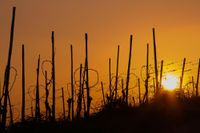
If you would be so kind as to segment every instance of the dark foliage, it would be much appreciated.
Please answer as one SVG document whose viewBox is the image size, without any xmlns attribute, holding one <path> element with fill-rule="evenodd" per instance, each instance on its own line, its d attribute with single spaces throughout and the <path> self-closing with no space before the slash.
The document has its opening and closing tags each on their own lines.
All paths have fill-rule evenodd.
<svg viewBox="0 0 200 133">
<path fill-rule="evenodd" d="M 103 109 L 97 113 L 93 114 L 90 118 L 86 119 L 82 119 L 71 121 L 62 120 L 55 122 L 43 121 L 37 122 L 31 119 L 22 123 L 17 123 L 13 125 L 8 128 L 8 132 L 11 133 L 17 132 L 21 133 L 25 132 L 32 133 L 56 132 L 54 133 L 75 132 L 95 132 L 109 133 L 113 132 L 117 133 L 148 132 L 162 132 L 166 133 L 179 132 L 183 133 L 188 132 L 194 132 L 199 130 L 198 125 L 200 121 L 200 98 L 198 97 L 189 98 L 189 99 L 185 98 L 179 99 L 170 94 L 166 94 L 155 99 L 151 103 L 142 105 L 138 107 L 134 107 L 128 106 L 125 103 L 118 100 L 109 104 L 105 105 Z"/>
</svg>

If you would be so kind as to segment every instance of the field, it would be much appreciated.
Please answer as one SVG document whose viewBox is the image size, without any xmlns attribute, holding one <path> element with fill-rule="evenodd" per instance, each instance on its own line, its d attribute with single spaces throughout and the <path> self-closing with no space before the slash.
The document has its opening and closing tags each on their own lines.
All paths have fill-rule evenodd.
<svg viewBox="0 0 200 133">
<path fill-rule="evenodd" d="M 177 132 L 195 132 L 199 130 L 198 126 L 200 119 L 199 74 L 200 72 L 200 59 L 198 64 L 197 71 L 188 83 L 184 84 L 184 76 L 187 71 L 191 71 L 191 69 L 185 69 L 187 62 L 185 57 L 181 63 L 180 77 L 176 77 L 168 74 L 164 66 L 165 62 L 163 60 L 158 61 L 157 56 L 155 28 L 152 29 L 153 37 L 153 55 L 154 64 L 149 64 L 149 44 L 147 44 L 145 55 L 146 55 L 146 64 L 142 68 L 143 72 L 140 76 L 136 76 L 131 72 L 132 58 L 132 52 L 133 35 L 130 35 L 130 47 L 127 53 L 128 57 L 127 68 L 127 72 L 124 77 L 121 77 L 119 73 L 119 67 L 120 45 L 117 48 L 116 64 L 113 64 L 111 58 L 109 58 L 108 67 L 108 77 L 109 81 L 97 81 L 95 85 L 99 83 L 101 92 L 99 94 L 102 99 L 99 107 L 96 112 L 92 112 L 92 103 L 96 97 L 91 97 L 91 81 L 90 72 L 98 73 L 98 71 L 90 68 L 88 54 L 88 34 L 85 33 L 85 59 L 78 69 L 74 69 L 74 62 L 73 45 L 70 45 L 70 74 L 71 78 L 69 83 L 70 89 L 70 96 L 66 97 L 63 88 L 61 89 L 62 107 L 62 112 L 61 116 L 57 116 L 56 99 L 56 91 L 55 46 L 55 38 L 54 31 L 52 31 L 51 38 L 51 47 L 52 53 L 51 60 L 45 60 L 42 62 L 39 54 L 36 71 L 36 79 L 33 91 L 28 93 L 34 94 L 28 96 L 32 97 L 31 108 L 32 115 L 26 115 L 26 98 L 27 96 L 25 84 L 26 79 L 25 74 L 25 52 L 24 45 L 22 45 L 21 57 L 22 65 L 22 75 L 21 102 L 20 117 L 16 122 L 14 120 L 16 116 L 14 115 L 12 102 L 10 96 L 10 92 L 13 86 L 10 76 L 12 70 L 18 71 L 11 65 L 15 24 L 15 7 L 13 7 L 12 21 L 11 25 L 9 50 L 8 53 L 8 59 L 4 75 L 3 89 L 0 92 L 0 131 L 9 133 L 20 132 L 20 133 L 27 132 L 34 133 L 43 132 L 98 132 L 105 133 L 114 132 L 119 133 L 123 132 L 127 133 L 136 132 L 164 132 L 168 133 Z M 42 66 L 43 62 L 48 62 L 52 69 L 44 72 Z M 132 74 L 136 77 L 136 85 L 130 88 Z M 45 84 L 41 87 L 40 73 L 42 73 L 45 78 Z M 131 89 L 135 89 L 137 93 L 137 97 L 130 94 Z M 75 80 L 75 72 L 79 72 L 79 81 Z M 116 73 L 111 69 L 111 65 L 116 65 Z M 43 86 L 45 93 L 41 95 L 41 89 Z M 41 104 L 45 105 L 45 107 L 41 109 Z M 177 71 L 173 67 L 171 71 Z M 50 78 L 48 78 L 47 74 L 51 74 Z M 105 82 L 107 83 L 107 86 L 103 86 Z M 40 111 L 45 109 L 45 112 Z"/>
</svg>

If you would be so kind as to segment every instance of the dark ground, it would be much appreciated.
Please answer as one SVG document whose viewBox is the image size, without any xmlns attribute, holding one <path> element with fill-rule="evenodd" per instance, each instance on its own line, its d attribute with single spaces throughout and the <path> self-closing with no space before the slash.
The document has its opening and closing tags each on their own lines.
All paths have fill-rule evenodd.
<svg viewBox="0 0 200 133">
<path fill-rule="evenodd" d="M 41 122 L 28 121 L 24 123 L 17 123 L 9 128 L 8 131 L 10 133 L 51 133 L 49 132 L 58 133 L 74 133 L 78 132 L 91 133 L 137 133 L 141 132 L 148 133 L 158 133 L 156 132 L 163 133 L 195 133 L 200 132 L 200 97 L 195 97 L 187 99 L 187 98 L 178 99 L 171 95 L 168 95 L 158 98 L 151 103 L 142 105 L 139 107 L 129 107 L 122 103 L 118 103 L 114 108 L 109 105 L 105 106 L 101 111 L 97 113 L 92 115 L 89 119 L 85 120 L 77 120 L 72 122 L 66 121 L 59 121 L 54 123 L 50 122 L 41 121 Z"/>
</svg>

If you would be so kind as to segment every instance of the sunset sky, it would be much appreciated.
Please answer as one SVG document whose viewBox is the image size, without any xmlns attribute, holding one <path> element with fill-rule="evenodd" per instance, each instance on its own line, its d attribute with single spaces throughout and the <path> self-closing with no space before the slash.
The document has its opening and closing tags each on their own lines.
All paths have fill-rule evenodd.
<svg viewBox="0 0 200 133">
<path fill-rule="evenodd" d="M 120 45 L 120 74 L 126 74 L 129 48 L 129 35 L 133 34 L 133 54 L 131 72 L 136 73 L 140 70 L 141 66 L 145 64 L 146 52 L 146 44 L 150 43 L 150 62 L 153 63 L 153 59 L 152 28 L 155 27 L 156 31 L 157 48 L 158 56 L 158 61 L 163 60 L 170 62 L 177 62 L 180 64 L 184 56 L 193 63 L 197 63 L 199 57 L 200 43 L 200 0 L 57 0 L 0 0 L 0 80 L 2 89 L 4 71 L 7 60 L 10 27 L 11 21 L 12 7 L 16 5 L 16 13 L 15 34 L 12 61 L 12 65 L 16 68 L 18 73 L 16 82 L 13 91 L 12 98 L 16 96 L 21 97 L 21 45 L 25 44 L 26 84 L 27 88 L 36 83 L 36 71 L 38 54 L 40 54 L 42 60 L 51 59 L 51 31 L 55 31 L 56 71 L 56 77 L 57 89 L 64 87 L 70 82 L 70 45 L 72 44 L 74 48 L 74 57 L 75 61 L 74 68 L 78 68 L 80 63 L 84 63 L 84 34 L 88 32 L 89 42 L 89 67 L 98 70 L 101 79 L 107 85 L 108 76 L 108 59 L 112 58 L 112 64 L 113 74 L 115 71 L 117 45 Z M 41 77 L 41 84 L 44 84 L 42 75 Z M 20 98 L 16 100 L 20 104 Z"/>
</svg>

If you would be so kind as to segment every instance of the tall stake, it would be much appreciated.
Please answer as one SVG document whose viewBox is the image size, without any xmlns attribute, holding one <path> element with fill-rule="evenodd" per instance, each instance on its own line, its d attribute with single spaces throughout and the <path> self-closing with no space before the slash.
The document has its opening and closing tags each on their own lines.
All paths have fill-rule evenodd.
<svg viewBox="0 0 200 133">
<path fill-rule="evenodd" d="M 64 91 L 62 87 L 62 96 L 63 108 L 63 115 L 64 121 L 66 117 L 65 112 L 65 105 L 64 92 Z"/>
<path fill-rule="evenodd" d="M 10 95 L 8 95 L 9 105 L 10 117 L 10 125 L 12 125 L 14 121 L 13 118 L 13 114 L 11 102 Z"/>
<path fill-rule="evenodd" d="M 129 56 L 128 66 L 127 73 L 126 87 L 126 104 L 128 104 L 128 95 L 129 93 L 128 92 L 129 88 L 128 90 L 129 86 L 130 74 L 131 61 L 132 49 L 132 35 L 130 35 L 130 43 Z"/>
<path fill-rule="evenodd" d="M 40 107 L 39 92 L 39 79 L 40 65 L 40 56 L 39 54 L 38 62 L 37 71 L 36 69 L 37 73 L 37 77 L 36 88 L 36 100 L 35 104 L 36 102 L 35 107 L 35 118 L 36 120 L 40 120 L 41 116 L 40 115 Z"/>
<path fill-rule="evenodd" d="M 112 81 L 111 77 L 112 79 L 111 74 L 111 58 L 109 58 L 109 86 L 110 96 L 110 100 L 112 100 L 112 87 L 111 89 L 112 86 L 111 79 Z M 109 100 L 109 102 L 110 102 L 110 101 Z"/>
<path fill-rule="evenodd" d="M 54 45 L 55 41 L 54 43 L 54 31 L 52 31 L 52 38 L 51 36 L 52 43 L 52 79 L 53 83 L 52 94 L 53 92 L 52 97 L 53 95 L 52 100 L 52 117 L 54 121 L 55 119 L 55 58 Z"/>
<path fill-rule="evenodd" d="M 184 75 L 185 66 L 186 60 L 186 58 L 184 58 L 183 63 L 182 69 L 182 73 L 180 79 L 180 91 L 182 91 L 182 87 Z"/>
<path fill-rule="evenodd" d="M 4 95 L 5 95 L 4 98 L 3 112 L 2 117 L 2 127 L 0 127 L 0 131 L 4 132 L 5 130 L 6 125 L 7 109 L 7 103 L 9 92 L 9 88 L 10 72 L 11 61 L 12 51 L 13 46 L 14 30 L 15 14 L 16 7 L 13 7 L 12 18 L 11 26 L 10 37 L 10 43 L 9 47 L 8 60 L 5 73 L 4 86 L 4 92 L 5 90 Z"/>
<path fill-rule="evenodd" d="M 48 98 L 49 94 L 48 85 L 49 85 L 47 77 L 47 71 L 45 71 L 45 90 L 46 94 L 45 101 L 46 115 L 46 119 L 47 121 L 50 116 L 51 118 L 51 109 L 49 105 Z"/>
<path fill-rule="evenodd" d="M 163 70 L 163 65 L 164 61 L 162 59 L 161 63 L 160 76 L 160 85 L 159 87 L 161 90 L 162 86 L 162 82 Z"/>
<path fill-rule="evenodd" d="M 147 104 L 148 102 L 148 89 L 149 75 L 149 44 L 147 44 L 147 49 L 146 62 L 146 74 L 145 87 L 145 97 Z M 141 103 L 140 102 L 140 104 L 141 104 Z"/>
<path fill-rule="evenodd" d="M 73 49 L 72 45 L 70 45 L 71 51 L 71 91 L 72 105 L 72 121 L 74 118 L 74 86 L 73 81 L 74 83 L 73 78 Z"/>
<path fill-rule="evenodd" d="M 24 55 L 24 45 L 22 45 L 22 106 L 21 119 L 22 123 L 25 119 L 25 70 Z"/>
<path fill-rule="evenodd" d="M 86 57 L 85 60 L 85 65 L 83 66 L 85 66 L 83 70 L 83 76 L 82 80 L 83 78 L 82 85 L 82 97 L 83 105 L 84 113 L 84 117 L 87 117 L 87 109 L 86 105 L 85 94 L 84 85 L 86 85 L 86 78 L 85 80 L 86 76 Z"/>
<path fill-rule="evenodd" d="M 154 63 L 155 67 L 154 65 L 155 69 L 155 80 L 156 84 L 155 82 L 156 86 L 156 95 L 159 91 L 158 82 L 158 75 L 157 62 L 157 57 L 156 44 L 155 34 L 155 30 L 153 27 L 153 37 L 154 51 Z"/>
<path fill-rule="evenodd" d="M 88 36 L 86 32 L 85 37 L 85 42 L 86 48 L 85 46 L 86 54 L 86 83 L 87 97 L 87 108 L 86 117 L 89 117 L 90 113 L 90 107 L 91 101 L 92 99 L 90 95 L 89 84 L 89 78 L 88 67 L 89 69 L 88 64 Z"/>
<path fill-rule="evenodd" d="M 77 118 L 79 119 L 80 118 L 80 114 L 82 109 L 82 97 L 83 93 L 82 89 L 83 91 L 82 82 L 82 64 L 80 64 L 80 75 L 79 79 L 80 77 L 79 81 L 80 79 L 79 84 L 79 91 L 77 105 Z"/>
<path fill-rule="evenodd" d="M 118 45 L 117 55 L 117 59 L 116 70 L 116 75 L 115 88 L 115 101 L 117 98 L 117 94 L 118 80 L 118 70 L 119 62 L 119 58 L 120 46 Z"/>
<path fill-rule="evenodd" d="M 105 99 L 104 91 L 103 82 L 101 82 L 101 86 L 102 92 L 103 101 L 104 105 L 106 104 Z"/>
<path fill-rule="evenodd" d="M 199 80 L 200 68 L 200 58 L 199 60 L 198 70 L 197 77 L 196 90 L 196 96 L 198 96 L 199 95 L 198 90 L 199 84 Z"/>
</svg>

